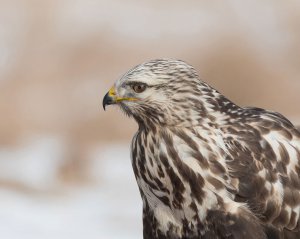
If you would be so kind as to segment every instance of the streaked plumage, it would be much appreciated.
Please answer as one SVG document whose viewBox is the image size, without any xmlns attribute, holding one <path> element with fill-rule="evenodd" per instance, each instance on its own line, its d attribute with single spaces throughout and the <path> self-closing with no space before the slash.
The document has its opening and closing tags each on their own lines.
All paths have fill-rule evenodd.
<svg viewBox="0 0 300 239">
<path fill-rule="evenodd" d="M 118 103 L 125 113 L 134 118 L 140 127 L 132 141 L 132 164 L 143 202 L 144 239 L 165 238 L 209 238 L 213 239 L 224 238 L 246 239 L 281 238 L 300 238 L 300 134 L 290 121 L 278 113 L 256 108 L 243 108 L 236 105 L 200 79 L 194 68 L 184 62 L 175 60 L 153 60 L 135 67 L 124 75 L 104 98 L 103 105 Z"/>
</svg>

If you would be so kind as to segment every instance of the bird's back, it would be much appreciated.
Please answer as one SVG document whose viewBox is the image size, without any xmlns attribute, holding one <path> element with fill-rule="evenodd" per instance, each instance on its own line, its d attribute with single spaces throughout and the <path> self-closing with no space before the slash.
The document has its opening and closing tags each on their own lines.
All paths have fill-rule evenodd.
<svg viewBox="0 0 300 239">
<path fill-rule="evenodd" d="M 294 234 L 300 237 L 300 139 L 300 132 L 292 125 L 293 124 L 279 113 L 271 112 L 256 108 L 245 108 L 244 111 L 245 116 L 241 117 L 240 123 L 230 126 L 224 130 L 224 140 L 229 151 L 227 163 L 232 181 L 230 190 L 234 195 L 234 200 L 240 202 L 246 203 L 250 210 L 266 225 L 281 234 L 287 233 L 285 238 L 293 238 Z"/>
</svg>

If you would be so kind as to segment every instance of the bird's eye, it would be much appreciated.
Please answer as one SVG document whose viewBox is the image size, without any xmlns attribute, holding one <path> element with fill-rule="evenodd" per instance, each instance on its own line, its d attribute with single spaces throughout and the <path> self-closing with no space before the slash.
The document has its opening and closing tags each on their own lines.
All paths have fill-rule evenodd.
<svg viewBox="0 0 300 239">
<path fill-rule="evenodd" d="M 134 84 L 133 86 L 132 84 L 132 89 L 137 93 L 142 93 L 144 90 L 145 92 L 146 86 L 145 84 Z"/>
</svg>

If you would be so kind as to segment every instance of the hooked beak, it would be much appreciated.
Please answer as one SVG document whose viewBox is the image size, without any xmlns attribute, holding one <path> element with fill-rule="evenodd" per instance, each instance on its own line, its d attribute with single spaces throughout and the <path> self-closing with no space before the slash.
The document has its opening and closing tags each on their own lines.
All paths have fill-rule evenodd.
<svg viewBox="0 0 300 239">
<path fill-rule="evenodd" d="M 116 94 L 115 89 L 113 86 L 104 97 L 103 100 L 102 104 L 103 106 L 104 111 L 106 107 L 106 105 L 108 105 L 115 104 L 122 101 L 134 101 L 138 100 L 137 98 L 127 97 L 118 97 Z"/>
<path fill-rule="evenodd" d="M 103 104 L 103 109 L 105 110 L 106 105 L 116 104 L 115 103 L 117 102 L 117 99 L 114 87 L 112 87 L 106 94 L 103 99 L 102 106 Z"/>
</svg>

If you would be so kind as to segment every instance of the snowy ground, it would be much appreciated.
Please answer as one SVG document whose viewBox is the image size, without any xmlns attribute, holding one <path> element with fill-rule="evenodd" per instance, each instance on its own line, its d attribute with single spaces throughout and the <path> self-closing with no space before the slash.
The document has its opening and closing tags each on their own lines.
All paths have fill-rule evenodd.
<svg viewBox="0 0 300 239">
<path fill-rule="evenodd" d="M 4 187 L 0 188 L 0 196 L 1 200 L 0 209 L 0 232 L 1 238 L 14 239 L 46 239 L 50 238 L 63 239 L 69 238 L 76 239 L 86 238 L 93 239 L 100 238 L 111 239 L 128 238 L 133 239 L 142 237 L 141 208 L 141 202 L 140 197 L 131 167 L 129 156 L 129 150 L 127 146 L 114 145 L 114 146 L 102 148 L 101 152 L 94 155 L 95 160 L 91 168 L 91 175 L 94 175 L 95 182 L 91 184 L 73 187 L 68 187 L 56 193 L 31 193 L 8 189 Z M 44 165 L 38 162 L 42 161 L 35 152 L 44 149 L 40 156 L 46 156 L 51 151 L 55 151 L 55 146 L 58 155 L 59 147 L 56 147 L 51 140 L 46 140 L 44 143 L 34 144 L 36 150 L 30 151 L 30 147 L 21 150 L 23 154 L 21 152 L 10 155 L 12 161 L 18 161 L 18 155 L 28 155 L 22 164 L 15 164 L 16 169 L 10 169 L 11 174 L 18 180 L 25 180 L 27 184 L 37 186 L 37 181 L 39 182 L 38 186 L 46 188 L 52 183 L 52 188 L 56 183 L 53 169 L 59 160 L 54 160 L 51 168 L 47 162 L 47 157 L 43 168 L 38 166 Z M 39 171 L 36 176 L 29 177 L 30 174 L 34 174 L 32 169 L 28 165 L 21 174 L 21 169 L 26 163 L 26 159 L 28 164 L 35 166 L 34 168 Z M 3 169 L 7 162 L 3 161 L 4 152 L 0 150 L 0 167 Z M 9 154 L 6 152 L 5 156 L 7 157 Z M 5 169 L 9 170 L 8 165 Z"/>
</svg>

